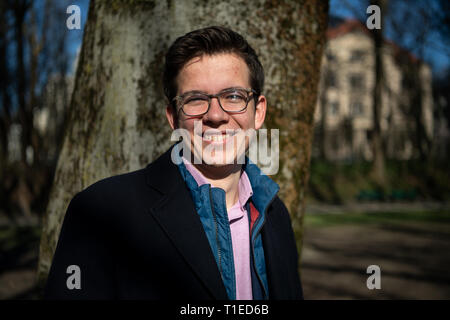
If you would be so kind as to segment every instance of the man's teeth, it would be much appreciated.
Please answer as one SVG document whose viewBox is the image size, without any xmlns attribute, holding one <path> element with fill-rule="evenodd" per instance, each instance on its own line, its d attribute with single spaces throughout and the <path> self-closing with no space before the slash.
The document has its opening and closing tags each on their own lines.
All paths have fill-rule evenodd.
<svg viewBox="0 0 450 320">
<path fill-rule="evenodd" d="M 203 138 L 204 140 L 216 142 L 223 142 L 221 141 L 228 139 L 226 138 L 233 136 L 230 134 L 221 135 L 223 134 L 218 134 L 216 135 L 205 135 Z"/>
</svg>

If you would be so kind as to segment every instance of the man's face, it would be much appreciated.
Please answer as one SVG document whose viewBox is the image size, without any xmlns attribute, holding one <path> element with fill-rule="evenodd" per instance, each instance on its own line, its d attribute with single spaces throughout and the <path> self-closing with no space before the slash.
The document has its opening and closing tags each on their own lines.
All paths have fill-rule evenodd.
<svg viewBox="0 0 450 320">
<path fill-rule="evenodd" d="M 208 164 L 224 165 L 226 159 L 233 159 L 235 164 L 240 144 L 245 143 L 248 148 L 248 141 L 242 138 L 245 132 L 251 129 L 257 130 L 263 125 L 266 109 L 266 99 L 261 94 L 256 105 L 254 99 L 250 100 L 246 110 L 238 113 L 228 113 L 221 108 L 217 99 L 213 98 L 208 112 L 201 116 L 188 116 L 177 108 L 176 115 L 170 105 L 166 110 L 166 115 L 172 128 L 184 128 L 190 133 L 192 148 L 197 155 L 202 154 L 203 161 Z M 192 91 L 199 91 L 209 94 L 216 94 L 226 89 L 233 88 L 250 88 L 249 70 L 244 60 L 235 54 L 227 53 L 226 54 L 206 55 L 192 59 L 182 69 L 177 78 L 178 89 L 177 96 Z M 194 133 L 194 122 L 201 123 L 201 132 L 197 129 Z M 218 163 L 210 158 L 221 159 Z"/>
</svg>

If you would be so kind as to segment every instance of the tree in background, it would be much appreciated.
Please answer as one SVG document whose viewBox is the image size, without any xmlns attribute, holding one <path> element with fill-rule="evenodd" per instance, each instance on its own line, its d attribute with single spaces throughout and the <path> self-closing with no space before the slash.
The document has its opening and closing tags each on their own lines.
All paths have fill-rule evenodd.
<svg viewBox="0 0 450 320">
<path fill-rule="evenodd" d="M 65 79 L 68 69 L 69 58 L 66 43 L 67 35 L 64 28 L 66 1 L 55 1 L 9 0 L 0 2 L 0 181 L 1 207 L 10 217 L 15 218 L 17 212 L 30 216 L 32 210 L 36 211 L 45 206 L 54 169 L 56 156 L 50 159 L 49 154 L 57 154 L 59 143 L 46 143 L 53 136 L 60 136 L 60 130 L 64 125 L 62 121 L 56 123 L 52 113 L 48 112 L 50 97 L 46 88 L 51 79 L 57 76 L 60 80 L 57 87 L 53 91 L 53 95 L 69 95 Z M 59 109 L 65 112 L 67 99 L 63 99 L 59 104 Z M 56 130 L 46 130 L 47 126 L 53 124 Z M 42 112 L 46 113 L 46 117 L 39 116 Z"/>
<path fill-rule="evenodd" d="M 422 100 L 424 87 L 421 83 L 421 72 L 424 61 L 433 62 L 433 55 L 439 54 L 440 58 L 449 59 L 450 55 L 449 43 L 450 25 L 450 2 L 443 0 L 425 1 L 381 0 L 361 1 L 343 0 L 342 3 L 353 16 L 364 23 L 367 19 L 366 8 L 373 3 L 381 8 L 381 20 L 382 26 L 381 30 L 372 30 L 374 42 L 381 41 L 379 37 L 385 37 L 392 41 L 398 48 L 397 63 L 403 71 L 403 83 L 409 96 L 409 101 L 404 104 L 402 109 L 405 117 L 412 120 L 413 125 L 408 133 L 413 138 L 414 150 L 414 155 L 423 160 L 428 159 L 432 154 L 433 141 L 429 138 L 432 132 L 428 132 L 424 122 L 424 113 Z M 435 67 L 433 77 L 442 78 L 438 73 L 443 72 Z M 374 168 L 380 167 L 376 161 L 382 162 L 374 153 Z M 382 149 L 386 144 L 384 140 L 390 137 L 381 137 Z M 375 113 L 375 99 L 376 91 L 381 89 L 376 86 L 374 93 L 374 115 Z M 389 91 L 385 83 L 380 86 Z M 375 44 L 374 50 L 380 47 Z M 377 82 L 382 81 L 382 76 Z M 374 145 L 380 145 L 377 141 Z M 376 126 L 373 131 L 377 131 Z"/>
<path fill-rule="evenodd" d="M 409 92 L 411 99 L 404 104 L 403 111 L 405 116 L 411 119 L 413 124 L 410 134 L 413 138 L 414 147 L 420 160 L 424 161 L 440 154 L 432 153 L 433 143 L 424 121 L 424 111 L 423 106 L 424 86 L 420 84 L 424 61 L 431 60 L 430 49 L 434 52 L 439 52 L 440 56 L 450 57 L 449 41 L 450 19 L 450 5 L 448 1 L 437 0 L 429 2 L 418 2 L 411 6 L 399 0 L 390 0 L 389 17 L 388 23 L 391 39 L 416 56 L 406 55 L 398 55 L 403 58 L 398 61 L 404 72 L 404 90 Z M 435 67 L 433 78 L 437 79 L 442 78 L 443 72 Z M 435 113 L 439 103 L 435 101 L 434 105 Z M 439 90 L 436 86 L 433 90 Z M 437 140 L 433 142 L 439 144 Z"/>
<path fill-rule="evenodd" d="M 448 168 L 448 157 L 450 154 L 450 130 L 447 128 L 450 128 L 450 67 L 446 71 L 434 79 L 433 88 L 434 99 L 436 104 L 435 107 L 435 119 L 439 119 L 438 123 L 436 123 L 436 127 L 437 143 L 433 144 L 433 154 L 439 167 Z"/>
<path fill-rule="evenodd" d="M 101 178 L 141 168 L 150 162 L 169 147 L 170 128 L 164 120 L 165 102 L 161 83 L 163 59 L 168 46 L 179 36 L 189 31 L 211 25 L 225 25 L 244 35 L 257 52 L 265 69 L 267 79 L 265 93 L 268 98 L 267 128 L 280 129 L 280 169 L 275 178 L 282 187 L 280 195 L 290 210 L 298 239 L 298 245 L 301 246 L 304 205 L 304 191 L 308 176 L 313 120 L 322 51 L 324 46 L 328 7 L 328 1 L 304 0 L 264 1 L 260 3 L 237 0 L 230 1 L 212 0 L 195 3 L 188 1 L 165 2 L 143 1 L 99 1 L 91 0 L 71 105 L 71 112 L 44 221 L 40 250 L 39 277 L 42 281 L 46 278 L 61 226 L 69 201 L 75 194 Z"/>
<path fill-rule="evenodd" d="M 374 51 L 375 61 L 374 65 L 375 71 L 375 86 L 373 92 L 373 98 L 372 111 L 373 115 L 372 136 L 373 164 L 373 174 L 378 184 L 383 185 L 385 184 L 386 177 L 385 160 L 385 152 L 382 139 L 381 126 L 381 112 L 383 103 L 382 96 L 384 78 L 383 61 L 383 48 L 384 40 L 383 36 L 384 14 L 388 1 L 386 0 L 371 0 L 371 5 L 377 5 L 380 9 L 380 15 L 381 29 L 375 28 L 371 30 L 374 46 Z"/>
</svg>

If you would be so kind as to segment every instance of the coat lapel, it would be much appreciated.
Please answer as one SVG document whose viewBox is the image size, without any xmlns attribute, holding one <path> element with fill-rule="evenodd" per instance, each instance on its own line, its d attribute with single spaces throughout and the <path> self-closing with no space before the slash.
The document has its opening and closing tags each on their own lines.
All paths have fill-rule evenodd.
<svg viewBox="0 0 450 320">
<path fill-rule="evenodd" d="M 156 189 L 163 194 L 163 197 L 149 209 L 150 212 L 195 273 L 212 295 L 216 299 L 226 300 L 228 297 L 216 263 L 198 214 L 195 209 L 191 196 L 175 164 L 172 163 L 170 156 L 172 148 L 148 167 L 148 182 L 150 186 Z"/>
</svg>

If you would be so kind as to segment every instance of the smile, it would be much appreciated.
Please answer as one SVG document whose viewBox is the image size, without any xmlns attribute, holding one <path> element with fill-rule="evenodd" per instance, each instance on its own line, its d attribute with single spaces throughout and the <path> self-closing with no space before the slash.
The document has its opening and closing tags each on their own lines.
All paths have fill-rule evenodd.
<svg viewBox="0 0 450 320">
<path fill-rule="evenodd" d="M 208 130 L 203 133 L 202 138 L 204 141 L 211 142 L 217 142 L 222 143 L 226 141 L 230 138 L 234 136 L 237 132 L 234 130 L 219 131 L 215 130 Z"/>
</svg>

